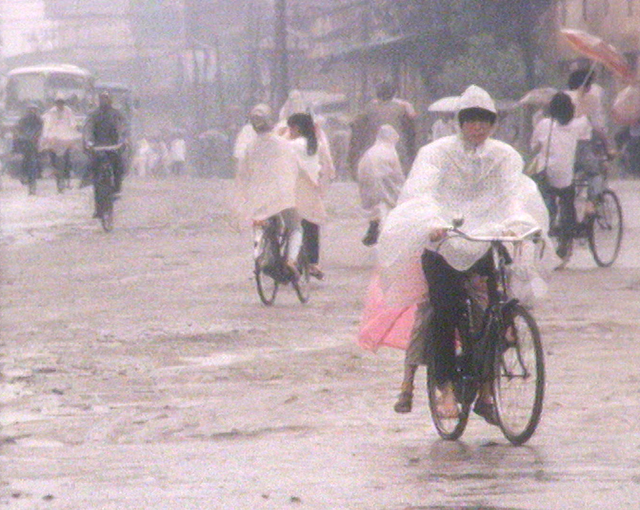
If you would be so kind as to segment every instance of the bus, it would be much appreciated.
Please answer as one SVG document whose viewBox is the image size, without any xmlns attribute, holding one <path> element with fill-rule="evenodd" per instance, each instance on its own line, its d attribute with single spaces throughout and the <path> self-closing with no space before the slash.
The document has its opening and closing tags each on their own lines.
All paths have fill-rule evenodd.
<svg viewBox="0 0 640 510">
<path fill-rule="evenodd" d="M 50 64 L 15 68 L 7 73 L 4 97 L 4 105 L 5 119 L 19 118 L 29 104 L 36 104 L 42 113 L 52 106 L 56 97 L 60 96 L 64 97 L 70 107 L 80 116 L 86 116 L 95 103 L 94 89 L 95 79 L 91 72 L 78 66 L 66 64 Z"/>
<path fill-rule="evenodd" d="M 95 76 L 86 69 L 71 64 L 45 64 L 39 65 L 15 68 L 6 73 L 2 101 L 2 120 L 0 125 L 2 145 L 0 152 L 4 169 L 7 173 L 16 174 L 19 156 L 12 152 L 13 146 L 13 134 L 15 126 L 29 105 L 36 105 L 41 114 L 52 107 L 56 97 L 63 97 L 69 106 L 74 110 L 79 129 L 83 126 L 88 114 L 95 105 Z M 73 162 L 74 171 L 80 163 Z M 76 155 L 75 160 L 84 157 Z"/>
</svg>

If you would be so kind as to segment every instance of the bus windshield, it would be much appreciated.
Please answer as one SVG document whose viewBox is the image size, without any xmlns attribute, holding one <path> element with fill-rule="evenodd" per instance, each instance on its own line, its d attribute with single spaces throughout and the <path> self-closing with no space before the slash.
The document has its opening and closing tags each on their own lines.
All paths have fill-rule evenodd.
<svg viewBox="0 0 640 510">
<path fill-rule="evenodd" d="M 8 112 L 16 112 L 23 111 L 30 104 L 36 104 L 42 112 L 52 105 L 56 97 L 60 96 L 64 98 L 71 107 L 78 113 L 86 113 L 92 107 L 93 93 L 93 79 L 88 72 L 63 70 L 49 67 L 45 68 L 26 68 L 9 73 L 6 88 L 6 102 L 5 107 Z"/>
</svg>

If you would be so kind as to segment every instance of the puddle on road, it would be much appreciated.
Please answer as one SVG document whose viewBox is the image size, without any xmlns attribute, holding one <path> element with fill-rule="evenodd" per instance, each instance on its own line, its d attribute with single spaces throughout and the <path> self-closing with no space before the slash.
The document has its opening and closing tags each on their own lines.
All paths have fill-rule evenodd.
<svg viewBox="0 0 640 510">
<path fill-rule="evenodd" d="M 232 365 L 232 364 L 244 362 L 252 360 L 256 357 L 256 354 L 239 354 L 222 353 L 205 357 L 181 357 L 179 360 L 195 364 L 202 367 L 219 367 Z M 180 369 L 182 367 L 175 367 L 176 369 Z"/>
<path fill-rule="evenodd" d="M 40 414 L 36 414 L 24 412 L 11 411 L 4 409 L 0 418 L 0 426 L 7 426 L 16 424 L 20 423 L 24 423 L 37 421 L 41 421 L 47 419 L 47 417 Z"/>
<path fill-rule="evenodd" d="M 291 426 L 267 427 L 251 430 L 245 430 L 233 429 L 229 431 L 212 434 L 210 437 L 215 440 L 228 440 L 252 438 L 262 437 L 266 435 L 294 433 L 302 433 L 314 430 L 314 427 L 290 425 Z"/>
</svg>

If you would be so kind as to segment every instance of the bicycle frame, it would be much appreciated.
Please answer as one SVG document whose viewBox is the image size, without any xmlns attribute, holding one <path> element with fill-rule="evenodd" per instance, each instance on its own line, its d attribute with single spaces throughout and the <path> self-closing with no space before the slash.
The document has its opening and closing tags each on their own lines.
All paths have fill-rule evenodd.
<svg viewBox="0 0 640 510">
<path fill-rule="evenodd" d="M 539 331 L 534 319 L 516 299 L 510 296 L 506 268 L 511 262 L 509 253 L 504 245 L 510 243 L 518 244 L 529 240 L 536 241 L 541 240 L 541 228 L 535 228 L 521 236 L 471 236 L 459 230 L 461 220 L 446 230 L 448 234 L 438 247 L 450 237 L 461 237 L 473 242 L 488 243 L 493 267 L 489 287 L 489 301 L 484 310 L 481 329 L 475 328 L 473 322 L 473 303 L 471 294 L 466 297 L 467 311 L 460 315 L 456 325 L 458 337 L 455 348 L 455 372 L 451 379 L 458 412 L 452 416 L 440 414 L 438 400 L 443 391 L 436 377 L 436 358 L 432 356 L 428 359 L 427 378 L 427 388 L 432 420 L 439 435 L 445 440 L 456 440 L 463 434 L 469 419 L 471 409 L 491 424 L 497 425 L 512 444 L 519 445 L 527 441 L 535 431 L 541 415 L 544 395 L 544 358 Z"/>
<path fill-rule="evenodd" d="M 506 267 L 508 262 L 505 244 L 512 243 L 516 245 L 525 241 L 542 242 L 541 235 L 542 229 L 538 227 L 533 228 L 521 236 L 472 236 L 458 229 L 462 222 L 455 222 L 453 227 L 447 229 L 447 237 L 440 242 L 438 248 L 451 237 L 460 237 L 471 242 L 489 243 L 496 287 L 494 296 L 489 293 L 489 300 L 485 311 L 481 330 L 474 335 L 470 330 L 467 316 L 467 324 L 462 324 L 466 331 L 460 336 L 468 338 L 472 345 L 465 346 L 470 352 L 470 357 L 472 364 L 471 374 L 466 375 L 467 380 L 472 379 L 472 392 L 463 396 L 463 400 L 470 403 L 474 398 L 481 384 L 491 379 L 493 375 L 493 361 L 496 349 L 500 348 L 499 342 L 504 336 L 505 325 L 503 318 L 508 315 L 509 309 L 514 308 L 518 303 L 517 299 L 509 296 Z M 469 299 L 467 315 L 471 315 Z M 467 371 L 463 366 L 462 371 Z"/>
<path fill-rule="evenodd" d="M 114 163 L 110 160 L 109 155 L 115 152 L 121 148 L 123 144 L 119 144 L 111 146 L 102 146 L 90 147 L 96 158 L 94 170 L 97 173 L 93 176 L 94 188 L 94 196 L 96 208 L 96 212 L 102 224 L 104 230 L 108 232 L 112 230 L 113 226 L 113 206 L 116 182 Z"/>
<path fill-rule="evenodd" d="M 273 304 L 277 290 L 279 284 L 285 285 L 290 283 L 294 289 L 301 303 L 306 303 L 309 298 L 308 284 L 309 280 L 309 264 L 303 249 L 299 253 L 297 260 L 295 273 L 287 263 L 291 239 L 290 232 L 287 228 L 284 219 L 281 215 L 277 215 L 255 225 L 260 230 L 256 231 L 254 259 L 256 264 L 254 272 L 259 295 L 263 303 L 267 305 Z M 265 281 L 263 275 L 268 276 L 273 282 L 271 292 L 265 292 Z"/>
</svg>

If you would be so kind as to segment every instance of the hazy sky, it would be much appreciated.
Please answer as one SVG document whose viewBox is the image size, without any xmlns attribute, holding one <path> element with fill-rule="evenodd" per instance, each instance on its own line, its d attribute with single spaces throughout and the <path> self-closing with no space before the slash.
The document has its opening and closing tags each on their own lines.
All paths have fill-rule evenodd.
<svg viewBox="0 0 640 510">
<path fill-rule="evenodd" d="M 44 8 L 42 0 L 0 0 L 0 14 L 2 21 L 2 38 L 4 45 L 3 51 L 5 56 L 11 56 L 26 50 L 33 46 L 34 42 L 30 42 L 34 35 L 42 41 L 45 36 L 46 29 L 51 25 L 44 18 Z"/>
</svg>

